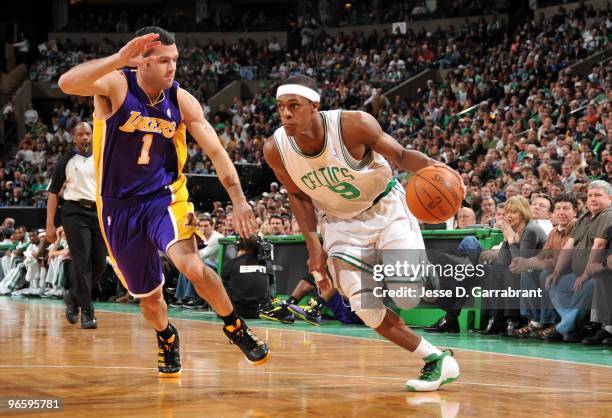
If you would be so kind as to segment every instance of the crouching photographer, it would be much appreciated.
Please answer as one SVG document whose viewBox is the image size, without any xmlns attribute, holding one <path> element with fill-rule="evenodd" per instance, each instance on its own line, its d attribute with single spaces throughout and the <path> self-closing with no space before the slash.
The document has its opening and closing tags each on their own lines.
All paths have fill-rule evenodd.
<svg viewBox="0 0 612 418">
<path fill-rule="evenodd" d="M 245 239 L 239 239 L 237 246 L 237 256 L 223 267 L 221 278 L 229 296 L 236 310 L 237 314 L 245 318 L 259 318 L 258 311 L 258 306 L 270 300 L 270 287 L 273 282 L 273 272 L 272 268 L 273 254 L 273 247 L 271 243 L 255 236 Z"/>
</svg>

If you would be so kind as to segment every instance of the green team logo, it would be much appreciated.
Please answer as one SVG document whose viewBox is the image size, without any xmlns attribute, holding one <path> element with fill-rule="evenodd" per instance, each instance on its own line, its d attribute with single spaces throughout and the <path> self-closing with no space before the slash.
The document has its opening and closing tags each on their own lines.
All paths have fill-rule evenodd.
<svg viewBox="0 0 612 418">
<path fill-rule="evenodd" d="M 346 199 L 351 200 L 359 197 L 361 194 L 360 190 L 350 183 L 356 178 L 350 174 L 348 168 L 334 167 L 324 167 L 310 172 L 301 177 L 301 180 L 306 187 L 310 190 L 314 190 L 320 187 L 324 187 Z"/>
</svg>

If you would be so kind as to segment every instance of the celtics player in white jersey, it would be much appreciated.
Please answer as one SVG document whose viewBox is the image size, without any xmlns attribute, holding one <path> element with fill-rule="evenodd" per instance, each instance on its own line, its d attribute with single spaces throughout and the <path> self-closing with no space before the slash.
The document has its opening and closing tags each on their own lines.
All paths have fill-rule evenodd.
<svg viewBox="0 0 612 418">
<path fill-rule="evenodd" d="M 325 290 L 335 286 L 350 302 L 352 308 L 364 323 L 392 342 L 424 359 L 425 366 L 420 377 L 406 381 L 406 389 L 414 391 L 433 391 L 459 377 L 459 367 L 449 350 L 441 351 L 413 332 L 395 312 L 385 306 L 373 289 L 377 284 L 372 280 L 373 264 L 393 264 L 398 254 L 405 254 L 406 259 L 415 264 L 426 262 L 425 248 L 418 223 L 407 207 L 403 190 L 394 180 L 388 160 L 409 173 L 439 163 L 418 152 L 404 149 L 395 139 L 383 132 L 375 118 L 365 112 L 355 111 L 319 111 L 319 96 L 316 82 L 310 77 L 299 75 L 285 80 L 277 90 L 277 109 L 283 125 L 266 142 L 264 148 L 265 159 L 289 192 L 291 209 L 296 217 L 305 239 L 309 255 L 308 268 L 315 276 L 320 289 Z M 396 277 L 386 285 L 391 288 L 399 283 L 415 290 L 416 297 L 393 299 L 399 307 L 408 309 L 418 305 L 422 277 Z M 323 245 L 319 241 L 317 225 L 323 237 Z M 371 259 L 370 254 L 383 259 Z"/>
</svg>

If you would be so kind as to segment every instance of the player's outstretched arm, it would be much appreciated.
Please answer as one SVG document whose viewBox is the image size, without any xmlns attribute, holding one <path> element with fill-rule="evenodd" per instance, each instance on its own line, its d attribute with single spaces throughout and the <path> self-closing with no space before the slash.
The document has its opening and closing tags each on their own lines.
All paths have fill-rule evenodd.
<svg viewBox="0 0 612 418">
<path fill-rule="evenodd" d="M 268 164 L 273 170 L 276 176 L 286 189 L 289 195 L 291 210 L 295 216 L 304 237 L 306 243 L 309 256 L 308 262 L 309 272 L 319 272 L 323 276 L 323 281 L 317 281 L 317 284 L 321 290 L 326 290 L 332 287 L 326 268 L 327 256 L 324 251 L 318 237 L 317 228 L 317 221 L 315 212 L 315 208 L 310 197 L 307 195 L 295 184 L 286 170 L 274 142 L 274 138 L 268 138 L 264 146 L 264 156 Z"/>
<path fill-rule="evenodd" d="M 74 67 L 62 75 L 58 81 L 58 85 L 65 94 L 87 96 L 100 95 L 110 97 L 110 91 L 114 87 L 113 83 L 117 81 L 120 74 L 113 72 L 126 66 L 134 67 L 155 59 L 154 55 L 145 57 L 145 53 L 161 43 L 155 40 L 158 38 L 159 34 L 147 34 L 133 39 L 123 46 L 119 52 L 110 56 L 85 62 Z"/>
<path fill-rule="evenodd" d="M 243 237 L 248 237 L 257 232 L 257 224 L 253 212 L 244 195 L 237 172 L 232 162 L 213 128 L 205 119 L 201 105 L 192 95 L 183 89 L 179 89 L 178 94 L 179 103 L 184 123 L 192 136 L 210 159 L 222 184 L 228 193 L 233 205 L 233 219 L 235 230 Z"/>
<path fill-rule="evenodd" d="M 343 135 L 346 142 L 355 139 L 361 142 L 374 151 L 382 155 L 387 161 L 391 162 L 406 171 L 414 173 L 425 167 L 441 163 L 430 158 L 420 152 L 406 149 L 399 144 L 394 138 L 383 131 L 378 122 L 373 116 L 365 112 L 359 111 L 343 111 L 342 116 L 341 124 Z"/>
</svg>

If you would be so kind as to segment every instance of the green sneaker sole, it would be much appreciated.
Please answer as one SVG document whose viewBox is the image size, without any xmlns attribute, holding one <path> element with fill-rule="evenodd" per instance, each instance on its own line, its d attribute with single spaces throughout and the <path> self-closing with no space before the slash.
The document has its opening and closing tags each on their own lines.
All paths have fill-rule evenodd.
<svg viewBox="0 0 612 418">
<path fill-rule="evenodd" d="M 451 383 L 456 380 L 461 376 L 459 374 L 457 377 L 453 378 L 449 378 L 445 379 L 442 383 L 442 385 Z"/>
</svg>

